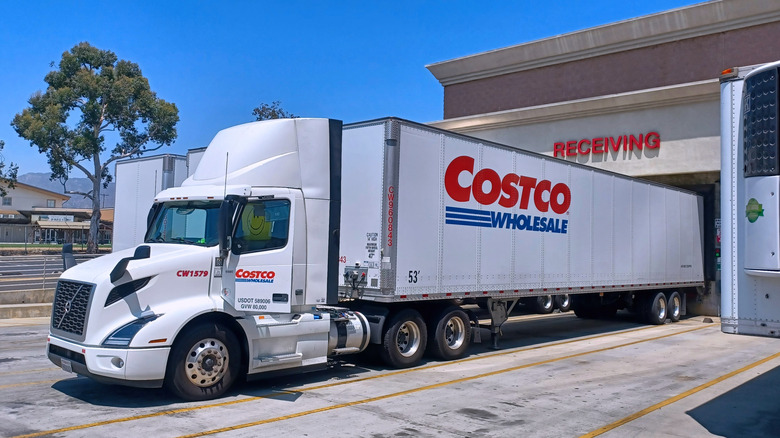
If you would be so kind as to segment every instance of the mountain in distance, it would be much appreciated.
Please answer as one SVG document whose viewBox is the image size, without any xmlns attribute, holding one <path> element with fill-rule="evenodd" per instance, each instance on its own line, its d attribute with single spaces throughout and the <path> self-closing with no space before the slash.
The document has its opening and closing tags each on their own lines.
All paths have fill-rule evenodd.
<svg viewBox="0 0 780 438">
<path fill-rule="evenodd" d="M 22 183 L 65 195 L 62 183 L 58 180 L 50 181 L 50 173 L 41 172 L 39 173 L 26 173 L 18 176 L 17 180 Z M 86 193 L 91 190 L 92 185 L 88 178 L 70 178 L 66 183 L 66 187 L 68 191 L 77 191 Z M 111 182 L 108 187 L 101 190 L 101 208 L 113 208 L 115 201 L 115 183 Z M 72 194 L 65 194 L 72 198 L 64 203 L 65 208 L 92 208 L 91 200 L 80 195 Z"/>
</svg>

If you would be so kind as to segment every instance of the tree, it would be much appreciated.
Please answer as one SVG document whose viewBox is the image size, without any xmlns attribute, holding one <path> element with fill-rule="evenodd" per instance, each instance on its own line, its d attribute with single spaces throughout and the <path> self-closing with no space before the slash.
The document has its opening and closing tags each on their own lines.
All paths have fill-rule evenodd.
<svg viewBox="0 0 780 438">
<path fill-rule="evenodd" d="M 253 114 L 256 118 L 256 121 L 285 118 L 295 118 L 299 117 L 286 111 L 280 107 L 281 103 L 280 101 L 274 101 L 270 104 L 263 103 L 258 107 L 253 110 Z"/>
<path fill-rule="evenodd" d="M 92 183 L 92 190 L 86 193 L 69 192 L 82 195 L 92 201 L 92 214 L 87 249 L 89 253 L 96 253 L 100 214 L 100 192 L 112 179 L 109 173 L 109 164 L 120 159 L 134 157 L 172 143 L 177 136 L 176 125 L 179 119 L 177 106 L 155 96 L 137 64 L 124 60 L 119 60 L 113 52 L 96 48 L 86 42 L 82 42 L 63 54 L 57 69 L 48 73 L 44 79 L 48 86 L 45 92 L 36 92 L 29 100 L 30 106 L 15 116 L 11 124 L 20 136 L 30 141 L 30 145 L 38 148 L 40 153 L 47 156 L 52 172 L 51 178 L 67 180 L 70 171 L 75 168 L 83 172 Z M 152 148 L 147 148 L 148 143 L 157 144 Z"/>
<path fill-rule="evenodd" d="M 7 170 L 5 169 L 6 165 L 1 153 L 0 155 L 0 197 L 3 197 L 7 195 L 7 189 L 14 189 L 17 178 L 18 168 L 14 163 L 10 163 Z M 0 152 L 2 152 L 5 144 L 1 139 L 0 142 Z"/>
</svg>

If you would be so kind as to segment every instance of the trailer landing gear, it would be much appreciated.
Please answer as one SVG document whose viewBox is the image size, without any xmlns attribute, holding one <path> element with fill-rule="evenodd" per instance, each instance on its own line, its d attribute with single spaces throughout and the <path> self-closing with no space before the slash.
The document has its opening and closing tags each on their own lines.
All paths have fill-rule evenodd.
<svg viewBox="0 0 780 438">
<path fill-rule="evenodd" d="M 493 349 L 499 349 L 498 341 L 501 334 L 501 327 L 508 319 L 509 314 L 518 301 L 509 301 L 495 300 L 491 298 L 487 298 L 487 310 L 489 311 L 491 318 L 491 327 L 490 325 L 492 346 Z"/>
</svg>

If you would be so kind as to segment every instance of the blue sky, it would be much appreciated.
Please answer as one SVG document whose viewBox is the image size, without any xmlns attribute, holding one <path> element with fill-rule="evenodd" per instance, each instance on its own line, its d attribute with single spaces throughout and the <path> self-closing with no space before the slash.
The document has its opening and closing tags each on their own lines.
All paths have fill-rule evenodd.
<svg viewBox="0 0 780 438">
<path fill-rule="evenodd" d="M 138 64 L 157 95 L 179 107 L 178 139 L 173 146 L 155 152 L 185 154 L 187 149 L 206 146 L 215 133 L 226 127 L 252 121 L 252 109 L 264 102 L 281 101 L 284 109 L 303 117 L 328 117 L 353 122 L 392 115 L 424 123 L 443 118 L 443 88 L 424 65 L 693 4 L 701 1 L 671 0 L 580 0 L 468 2 L 462 1 L 387 1 L 223 2 L 89 2 L 83 1 L 3 2 L 0 35 L 0 139 L 5 140 L 4 159 L 18 164 L 21 173 L 49 171 L 47 161 L 9 126 L 14 115 L 24 109 L 31 94 L 46 87 L 43 79 L 64 52 L 83 40 Z M 71 177 L 83 177 L 76 169 Z"/>
</svg>

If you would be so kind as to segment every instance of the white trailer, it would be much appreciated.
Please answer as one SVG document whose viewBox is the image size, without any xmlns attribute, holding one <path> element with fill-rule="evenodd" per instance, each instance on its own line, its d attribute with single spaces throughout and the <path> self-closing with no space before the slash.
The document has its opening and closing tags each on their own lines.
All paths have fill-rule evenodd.
<svg viewBox="0 0 780 438">
<path fill-rule="evenodd" d="M 722 269 L 721 323 L 723 332 L 780 337 L 780 227 L 780 167 L 778 163 L 778 72 L 780 61 L 766 65 L 735 68 L 724 71 L 721 77 L 721 145 L 722 169 L 721 173 Z"/>
<path fill-rule="evenodd" d="M 160 155 L 126 160 L 117 162 L 115 167 L 116 193 L 114 225 L 114 230 L 112 240 L 112 250 L 116 251 L 134 247 L 142 243 L 146 230 L 146 217 L 154 201 L 156 194 L 165 189 L 181 185 L 187 175 L 185 157 L 171 154 Z"/>
<path fill-rule="evenodd" d="M 455 300 L 482 299 L 489 309 L 494 346 L 509 311 L 519 299 L 554 294 L 572 294 L 574 311 L 581 317 L 609 316 L 624 306 L 638 311 L 654 324 L 678 320 L 684 310 L 684 291 L 703 286 L 701 200 L 695 194 L 392 118 L 345 126 L 327 119 L 293 119 L 250 123 L 221 131 L 206 149 L 195 172 L 180 186 L 157 194 L 143 245 L 75 266 L 60 276 L 53 309 L 48 355 L 55 364 L 102 381 L 149 387 L 164 385 L 183 399 L 204 399 L 221 395 L 240 375 L 257 376 L 325 367 L 332 356 L 362 351 L 375 343 L 385 361 L 395 367 L 416 365 L 426 351 L 446 360 L 463 356 L 478 333 L 476 316 L 455 304 Z"/>
</svg>

